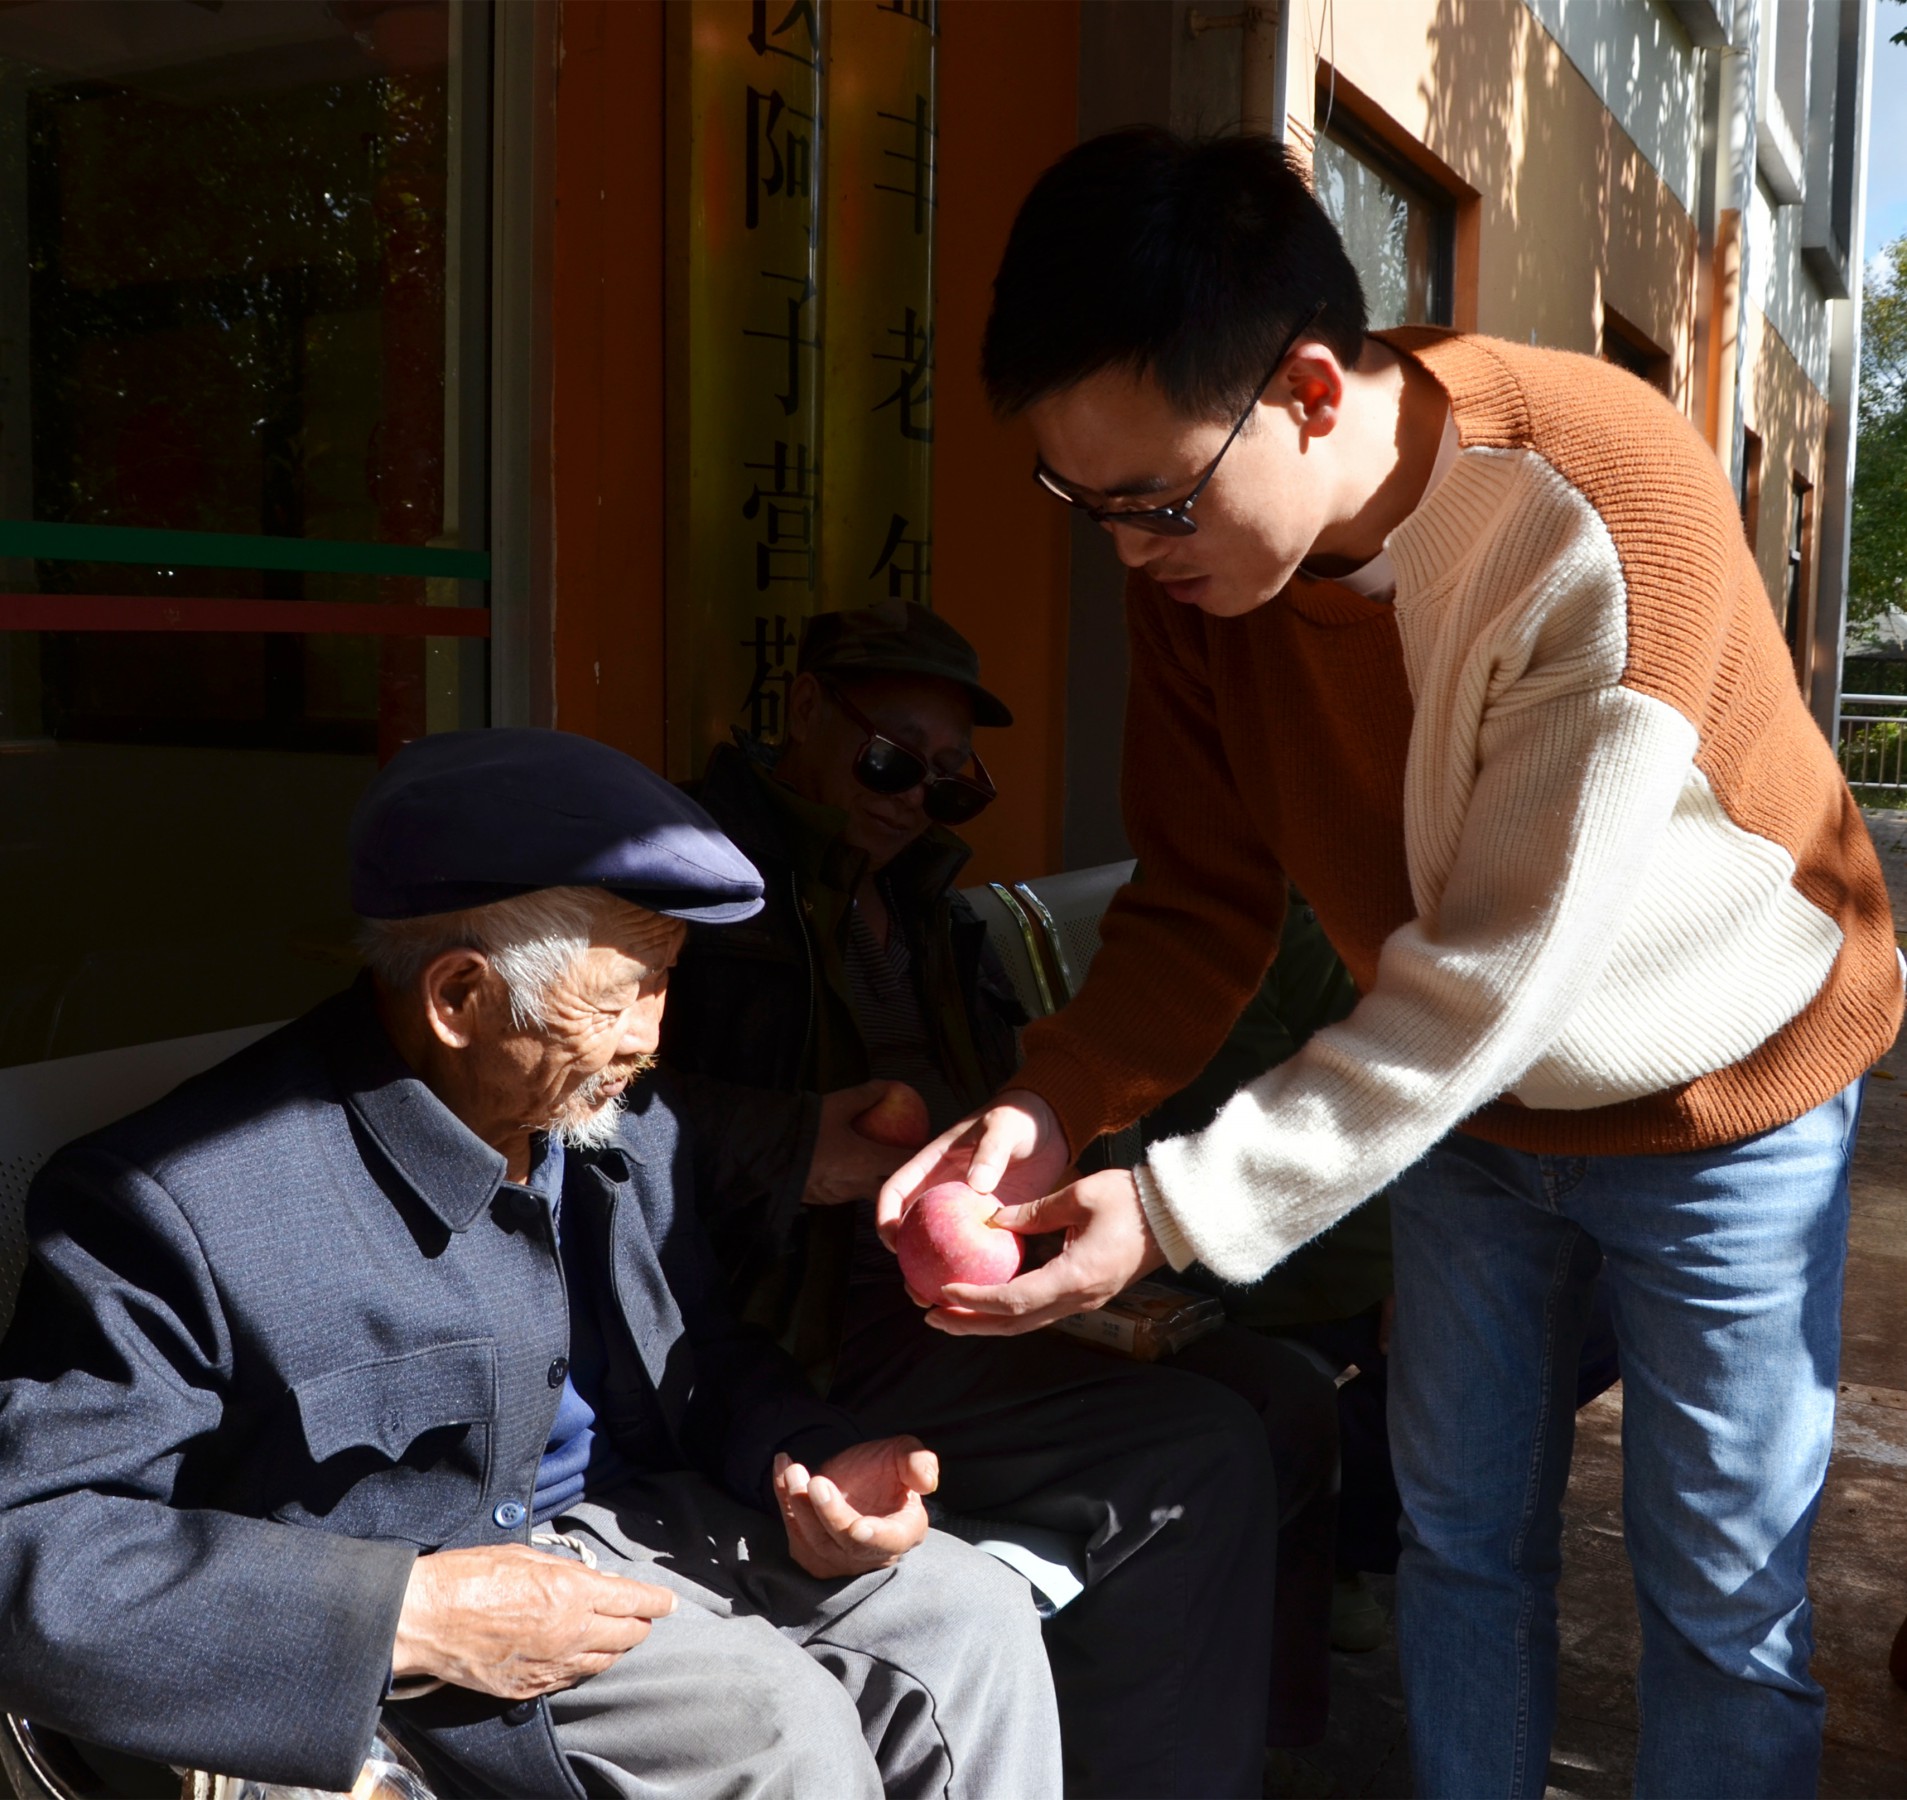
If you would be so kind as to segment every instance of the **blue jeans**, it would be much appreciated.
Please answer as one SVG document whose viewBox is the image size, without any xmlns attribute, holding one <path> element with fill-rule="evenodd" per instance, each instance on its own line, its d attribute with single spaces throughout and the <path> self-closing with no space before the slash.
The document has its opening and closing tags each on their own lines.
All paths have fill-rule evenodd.
<svg viewBox="0 0 1907 1800">
<path fill-rule="evenodd" d="M 1405 1519 L 1398 1577 L 1398 1627 L 1416 1791 L 1421 1798 L 1542 1795 L 1555 1714 L 1561 1510 L 1572 1448 L 1577 1357 L 1599 1266 L 1610 1289 L 1623 1378 L 1624 1526 L 1641 1617 L 1637 1794 L 1691 1800 L 1813 1794 L 1825 1702 L 1809 1671 L 1813 1635 L 1805 1584 L 1808 1543 L 1832 1443 L 1847 1221 L 1848 1167 L 1861 1100 L 1859 1082 L 1792 1124 L 1711 1152 L 1657 1156 L 1541 1157 L 1451 1135 L 1392 1188 L 1397 1292 L 1389 1424 Z"/>
</svg>

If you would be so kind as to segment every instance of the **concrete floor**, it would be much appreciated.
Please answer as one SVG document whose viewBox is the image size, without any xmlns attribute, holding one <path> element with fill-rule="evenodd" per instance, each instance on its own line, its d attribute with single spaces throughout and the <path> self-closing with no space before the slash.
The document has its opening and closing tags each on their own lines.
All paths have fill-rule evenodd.
<svg viewBox="0 0 1907 1800">
<path fill-rule="evenodd" d="M 1814 1537 L 1811 1586 L 1816 1610 L 1816 1674 L 1830 1697 L 1820 1794 L 1834 1800 L 1907 1797 L 1907 1694 L 1893 1685 L 1885 1669 L 1889 1646 L 1907 1611 L 1907 1037 L 1905 1032 L 1870 1081 L 1854 1168 L 1841 1387 L 1834 1456 Z M 1600 1800 L 1629 1794 L 1636 1728 L 1633 1680 L 1640 1638 L 1621 1532 L 1620 1385 L 1581 1412 L 1566 1509 L 1558 1728 L 1548 1772 L 1554 1800 Z M 1335 1656 L 1332 1726 L 1326 1744 L 1308 1755 L 1321 1793 L 1404 1798 L 1411 1794 L 1396 1658 L 1389 1644 L 1367 1656 Z M 1907 934 L 1907 813 L 1874 812 L 1868 817 L 1889 878 L 1897 928 Z"/>
</svg>

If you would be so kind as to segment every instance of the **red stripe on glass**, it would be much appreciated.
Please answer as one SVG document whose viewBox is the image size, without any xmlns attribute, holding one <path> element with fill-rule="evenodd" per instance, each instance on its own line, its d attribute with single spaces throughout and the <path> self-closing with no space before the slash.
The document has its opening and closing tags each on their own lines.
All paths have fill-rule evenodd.
<svg viewBox="0 0 1907 1800">
<path fill-rule="evenodd" d="M 478 608 L 138 596 L 0 594 L 0 631 L 57 632 L 207 632 L 398 637 L 490 637 L 490 611 Z"/>
</svg>

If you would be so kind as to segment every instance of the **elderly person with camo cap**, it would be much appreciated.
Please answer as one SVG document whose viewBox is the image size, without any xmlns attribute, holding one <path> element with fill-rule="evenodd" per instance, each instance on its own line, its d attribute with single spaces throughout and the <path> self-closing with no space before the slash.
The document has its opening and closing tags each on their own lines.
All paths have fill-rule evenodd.
<svg viewBox="0 0 1907 1800">
<path fill-rule="evenodd" d="M 29 1200 L 32 1261 L 0 1368 L 0 1706 L 119 1754 L 325 1789 L 351 1788 L 382 1713 L 448 1791 L 516 1795 L 1031 1795 L 1058 1791 L 1055 1709 L 1027 1585 L 989 1558 L 927 1528 L 937 1460 L 916 1438 L 873 1439 L 807 1390 L 792 1362 L 730 1313 L 694 1213 L 722 1169 L 692 1155 L 651 1057 L 685 924 L 721 926 L 759 910 L 760 877 L 697 806 L 619 752 L 561 732 L 497 731 L 435 736 L 406 747 L 370 786 L 352 826 L 352 878 L 370 969 L 356 986 L 145 1110 L 53 1158 Z"/>
<path fill-rule="evenodd" d="M 947 1458 L 942 1498 L 954 1527 L 1062 1533 L 1084 1547 L 1084 1585 L 1044 1627 L 1063 1731 L 1065 1792 L 1098 1800 L 1255 1797 L 1292 1775 L 1286 1750 L 1317 1742 L 1325 1726 L 1337 1463 L 1334 1388 L 1297 1351 L 1229 1326 L 1157 1365 L 1128 1364 L 1051 1333 L 1009 1342 L 955 1337 L 931 1328 L 876 1232 L 872 1197 L 905 1154 L 858 1134 L 854 1118 L 901 1083 L 916 1090 L 934 1130 L 1011 1082 L 1021 1013 L 979 921 L 955 887 L 970 852 L 956 829 L 976 818 L 995 794 L 976 737 L 1013 723 L 1008 706 L 984 684 L 977 650 L 944 617 L 894 598 L 868 608 L 817 615 L 804 624 L 782 745 L 745 740 L 716 750 L 697 798 L 764 876 L 764 910 L 735 928 L 689 927 L 663 1038 L 664 1065 L 683 1078 L 683 1113 L 696 1142 L 720 1143 L 739 1170 L 715 1192 L 706 1223 L 739 1305 L 778 1331 L 828 1399 L 879 1431 L 920 1434 Z"/>
</svg>

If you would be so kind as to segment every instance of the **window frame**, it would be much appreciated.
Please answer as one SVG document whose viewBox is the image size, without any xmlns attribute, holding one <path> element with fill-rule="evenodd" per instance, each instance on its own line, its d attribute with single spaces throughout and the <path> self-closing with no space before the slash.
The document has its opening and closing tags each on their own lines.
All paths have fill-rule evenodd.
<svg viewBox="0 0 1907 1800">
<path fill-rule="evenodd" d="M 1376 170 L 1383 178 L 1439 212 L 1443 228 L 1436 256 L 1440 266 L 1433 274 L 1433 289 L 1441 283 L 1444 317 L 1425 322 L 1471 332 L 1478 327 L 1481 197 L 1476 189 L 1334 66 L 1320 59 L 1314 96 L 1312 144 L 1325 137 Z"/>
<path fill-rule="evenodd" d="M 378 541 L 172 530 L 0 517 L 0 589 L 15 590 L 19 563 L 85 563 L 198 570 L 235 568 L 261 572 L 350 574 L 441 583 L 428 605 L 157 595 L 0 591 L 0 633 L 234 633 L 315 637 L 351 635 L 445 646 L 449 652 L 499 636 L 491 494 L 496 486 L 496 379 L 503 356 L 490 328 L 500 256 L 496 176 L 501 136 L 493 125 L 493 97 L 500 75 L 498 16 L 543 9 L 496 7 L 493 0 L 451 0 L 452 52 L 449 72 L 460 126 L 449 177 L 454 187 L 446 227 L 446 256 L 456 260 L 455 303 L 446 322 L 446 405 L 446 491 L 456 495 L 456 531 L 471 547 L 397 545 Z M 494 668 L 474 698 L 484 719 L 493 717 Z M 380 717 L 380 753 L 391 751 Z M 30 474 L 20 493 L 30 503 Z"/>
</svg>

